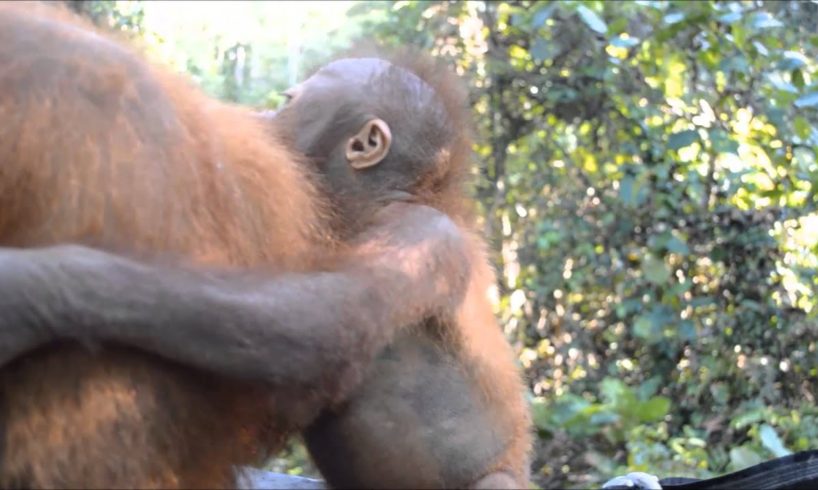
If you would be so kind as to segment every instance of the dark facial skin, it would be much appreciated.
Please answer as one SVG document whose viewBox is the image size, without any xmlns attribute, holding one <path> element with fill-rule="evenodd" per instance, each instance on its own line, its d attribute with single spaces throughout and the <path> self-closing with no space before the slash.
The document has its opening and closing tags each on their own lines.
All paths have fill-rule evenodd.
<svg viewBox="0 0 818 490">
<path fill-rule="evenodd" d="M 291 101 L 272 120 L 273 129 L 309 158 L 333 207 L 335 233 L 349 241 L 355 253 L 333 270 L 323 273 L 271 276 L 259 272 L 232 270 L 209 272 L 190 268 L 158 266 L 80 247 L 60 247 L 38 250 L 0 250 L 0 362 L 56 339 L 76 339 L 119 343 L 145 349 L 190 366 L 241 379 L 263 382 L 272 387 L 325 385 L 328 377 L 336 376 L 333 389 L 322 392 L 322 403 L 332 406 L 304 433 L 311 452 L 329 484 L 340 487 L 518 487 L 528 477 L 523 455 L 504 456 L 505 448 L 524 436 L 517 435 L 526 422 L 482 394 L 495 380 L 474 378 L 488 369 L 481 358 L 447 336 L 446 331 L 463 329 L 453 319 L 468 289 L 466 282 L 477 265 L 460 229 L 445 215 L 423 204 L 420 188 L 438 188 L 434 181 L 453 134 L 445 109 L 432 88 L 410 72 L 379 59 L 348 59 L 332 63 L 290 91 Z M 501 357 L 510 352 L 489 312 L 466 320 L 490 333 Z M 496 382 L 503 385 L 520 382 L 509 368 Z M 361 386 L 347 399 L 350 387 Z"/>
</svg>

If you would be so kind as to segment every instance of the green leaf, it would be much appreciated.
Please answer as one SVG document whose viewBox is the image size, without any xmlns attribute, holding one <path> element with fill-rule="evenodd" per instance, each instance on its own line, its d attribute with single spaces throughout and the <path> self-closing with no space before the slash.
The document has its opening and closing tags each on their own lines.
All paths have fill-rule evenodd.
<svg viewBox="0 0 818 490">
<path fill-rule="evenodd" d="M 762 462 L 763 458 L 753 450 L 745 446 L 740 446 L 730 450 L 730 460 L 734 470 L 738 470 L 746 468 Z"/>
<path fill-rule="evenodd" d="M 713 128 L 708 133 L 714 149 L 717 153 L 727 153 L 738 154 L 738 149 L 739 147 L 738 142 L 734 141 L 727 132 L 719 128 Z"/>
<path fill-rule="evenodd" d="M 640 406 L 637 414 L 641 422 L 651 422 L 658 421 L 665 417 L 669 411 L 671 402 L 668 398 L 660 396 L 654 396 Z"/>
<path fill-rule="evenodd" d="M 803 96 L 797 99 L 793 104 L 798 108 L 810 107 L 814 107 L 818 106 L 818 92 L 814 92 Z"/>
<path fill-rule="evenodd" d="M 768 75 L 767 78 L 770 83 L 778 90 L 794 94 L 798 93 L 798 89 L 794 85 L 787 81 L 783 79 L 780 73 L 776 72 Z"/>
<path fill-rule="evenodd" d="M 553 14 L 556 9 L 557 5 L 556 3 L 552 3 L 539 10 L 533 15 L 532 20 L 532 28 L 536 30 L 542 27 L 545 23 Z"/>
<path fill-rule="evenodd" d="M 769 55 L 769 52 L 765 46 L 761 42 L 756 40 L 752 43 L 760 55 L 765 56 L 765 57 Z"/>
<path fill-rule="evenodd" d="M 774 108 L 768 108 L 767 112 L 767 116 L 770 123 L 776 126 L 781 126 L 785 124 L 784 119 L 786 116 L 784 109 Z"/>
<path fill-rule="evenodd" d="M 668 251 L 674 253 L 682 255 L 686 255 L 689 253 L 689 249 L 686 243 L 682 240 L 676 236 L 672 236 L 665 245 Z"/>
<path fill-rule="evenodd" d="M 619 197 L 626 205 L 631 206 L 635 205 L 636 199 L 636 193 L 634 189 L 635 181 L 634 177 L 630 175 L 625 175 L 621 180 L 619 184 Z"/>
<path fill-rule="evenodd" d="M 641 42 L 639 38 L 631 37 L 626 38 L 624 37 L 618 36 L 611 39 L 610 44 L 616 47 L 625 48 L 630 48 L 637 45 Z"/>
<path fill-rule="evenodd" d="M 629 17 L 622 16 L 611 21 L 608 25 L 608 32 L 614 34 L 620 34 L 624 32 L 628 27 L 629 21 Z"/>
<path fill-rule="evenodd" d="M 779 69 L 788 71 L 804 67 L 808 62 L 807 58 L 802 54 L 798 52 L 794 51 L 787 51 L 783 53 L 782 59 L 779 63 Z"/>
<path fill-rule="evenodd" d="M 607 33 L 608 28 L 605 22 L 594 12 L 585 6 L 581 5 L 577 8 L 577 12 L 584 23 L 592 30 L 601 34 Z"/>
<path fill-rule="evenodd" d="M 600 385 L 600 392 L 607 403 L 619 408 L 624 408 L 633 407 L 637 400 L 634 391 L 628 386 L 622 380 L 608 377 L 603 380 Z"/>
<path fill-rule="evenodd" d="M 665 264 L 663 259 L 654 257 L 653 255 L 648 255 L 642 264 L 642 269 L 645 276 L 649 281 L 655 284 L 665 284 L 669 279 L 671 274 Z"/>
<path fill-rule="evenodd" d="M 724 59 L 720 64 L 722 70 L 728 73 L 736 72 L 740 73 L 744 73 L 748 71 L 749 67 L 748 61 L 744 56 L 739 54 L 739 55 L 730 56 Z"/>
<path fill-rule="evenodd" d="M 802 116 L 796 116 L 793 121 L 793 124 L 796 135 L 802 140 L 808 139 L 811 133 L 812 128 L 810 123 Z"/>
<path fill-rule="evenodd" d="M 536 418 L 538 413 L 546 413 L 548 416 L 548 423 L 554 425 L 561 426 L 567 423 L 571 420 L 577 418 L 577 415 L 582 413 L 591 406 L 590 402 L 576 395 L 571 394 L 567 394 L 558 398 L 554 403 L 547 405 L 542 401 L 531 405 L 536 410 L 534 414 Z"/>
<path fill-rule="evenodd" d="M 699 135 L 697 130 L 685 130 L 673 134 L 669 137 L 667 145 L 668 149 L 677 150 L 690 145 L 699 140 Z"/>
<path fill-rule="evenodd" d="M 709 387 L 710 394 L 717 405 L 723 405 L 727 404 L 730 397 L 730 391 L 728 386 L 725 383 L 717 382 L 716 383 L 712 383 Z"/>
<path fill-rule="evenodd" d="M 736 46 L 740 48 L 744 48 L 748 33 L 746 29 L 740 24 L 734 24 L 731 28 L 733 38 Z"/>
<path fill-rule="evenodd" d="M 685 19 L 685 14 L 681 12 L 677 12 L 666 15 L 663 19 L 664 22 L 669 25 L 677 24 Z"/>
<path fill-rule="evenodd" d="M 621 418 L 616 413 L 608 411 L 599 411 L 599 412 L 592 414 L 589 419 L 589 423 L 593 425 L 609 425 L 617 422 Z"/>
<path fill-rule="evenodd" d="M 802 69 L 796 69 L 792 70 L 790 78 L 791 78 L 793 85 L 800 89 L 804 89 L 805 81 Z"/>
<path fill-rule="evenodd" d="M 682 255 L 686 255 L 690 252 L 686 242 L 669 231 L 660 234 L 651 236 L 648 242 L 648 245 L 650 249 L 659 253 L 666 251 Z"/>
<path fill-rule="evenodd" d="M 751 18 L 750 24 L 752 28 L 759 29 L 766 29 L 771 28 L 782 27 L 783 24 L 767 12 L 759 12 L 754 14 Z"/>
<path fill-rule="evenodd" d="M 782 457 L 791 454 L 791 452 L 784 445 L 773 427 L 767 424 L 762 424 L 760 427 L 759 434 L 761 439 L 762 445 L 776 457 Z"/>
<path fill-rule="evenodd" d="M 718 21 L 727 24 L 732 24 L 740 20 L 742 16 L 741 12 L 730 12 L 732 13 L 725 14 L 719 17 L 718 16 Z"/>
<path fill-rule="evenodd" d="M 637 388 L 637 394 L 640 400 L 650 399 L 663 384 L 663 379 L 661 375 L 655 375 L 650 378 L 642 382 Z"/>
<path fill-rule="evenodd" d="M 653 326 L 653 322 L 648 316 L 642 315 L 637 318 L 633 326 L 633 335 L 639 338 L 645 339 L 649 339 L 653 336 L 652 334 Z"/>
<path fill-rule="evenodd" d="M 731 421 L 731 426 L 736 429 L 741 429 L 748 426 L 765 419 L 767 414 L 764 410 L 760 409 L 756 409 L 736 417 Z"/>
<path fill-rule="evenodd" d="M 537 61 L 541 61 L 551 59 L 551 44 L 543 38 L 536 38 L 531 46 L 530 53 L 533 59 Z"/>
<path fill-rule="evenodd" d="M 690 320 L 683 320 L 679 326 L 679 338 L 684 341 L 695 341 L 697 334 L 694 322 Z"/>
<path fill-rule="evenodd" d="M 532 421 L 537 429 L 546 430 L 552 429 L 554 425 L 548 408 L 542 400 L 534 400 L 531 404 Z"/>
</svg>

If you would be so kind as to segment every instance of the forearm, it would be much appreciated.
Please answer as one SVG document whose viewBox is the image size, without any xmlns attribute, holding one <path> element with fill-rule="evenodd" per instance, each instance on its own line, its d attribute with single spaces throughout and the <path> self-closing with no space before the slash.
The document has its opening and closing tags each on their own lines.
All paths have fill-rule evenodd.
<svg viewBox="0 0 818 490">
<path fill-rule="evenodd" d="M 268 277 L 241 271 L 205 272 L 147 264 L 100 252 L 73 247 L 69 254 L 57 248 L 38 250 L 0 250 L 0 307 L 0 362 L 5 362 L 31 348 L 53 340 L 72 338 L 134 345 L 188 364 L 224 374 L 273 383 L 309 382 L 315 374 L 303 370 L 313 358 L 317 367 L 343 361 L 358 345 L 375 347 L 390 335 L 389 326 L 395 324 L 394 292 L 410 286 L 408 279 L 380 270 L 375 277 L 352 270 Z M 378 276 L 390 278 L 376 284 Z"/>
<path fill-rule="evenodd" d="M 0 249 L 0 364 L 34 348 L 61 338 L 120 343 L 158 354 L 182 363 L 216 373 L 278 385 L 312 384 L 331 376 L 357 371 L 390 341 L 397 329 L 447 308 L 455 301 L 467 268 L 458 254 L 459 241 L 424 224 L 432 238 L 400 236 L 401 227 L 390 229 L 363 244 L 333 271 L 273 276 L 262 271 L 233 270 L 211 271 L 145 263 L 82 247 L 64 246 L 32 250 Z M 418 226 L 412 222 L 404 222 L 404 226 Z"/>
<path fill-rule="evenodd" d="M 399 328 L 452 308 L 463 292 L 469 269 L 459 234 L 438 213 L 422 208 L 395 207 L 399 213 L 383 214 L 389 219 L 364 236 L 332 271 L 277 275 L 261 270 L 205 270 L 140 262 L 84 247 L 64 246 L 31 250 L 0 249 L 0 364 L 34 348 L 61 338 L 120 343 L 158 354 L 190 366 L 243 379 L 263 381 L 275 386 L 309 386 L 358 373 L 392 338 Z"/>
</svg>

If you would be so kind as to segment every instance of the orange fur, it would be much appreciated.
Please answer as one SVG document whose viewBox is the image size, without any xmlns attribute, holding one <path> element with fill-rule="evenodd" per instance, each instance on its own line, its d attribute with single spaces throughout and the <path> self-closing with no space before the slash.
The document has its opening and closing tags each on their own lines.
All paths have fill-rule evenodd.
<svg viewBox="0 0 818 490">
<path fill-rule="evenodd" d="M 456 129 L 432 172 L 419 178 L 421 186 L 415 191 L 422 201 L 442 211 L 458 223 L 466 238 L 472 266 L 470 284 L 464 300 L 451 317 L 455 327 L 443 329 L 448 338 L 442 343 L 457 353 L 466 371 L 475 370 L 468 375 L 479 385 L 480 400 L 493 410 L 494 423 L 491 430 L 507 433 L 508 445 L 485 472 L 503 472 L 511 474 L 518 484 L 528 485 L 532 437 L 531 416 L 524 396 L 525 386 L 512 349 L 499 325 L 492 309 L 489 294 L 490 288 L 496 284 L 496 274 L 490 263 L 482 233 L 476 219 L 474 203 L 469 194 L 469 170 L 473 155 L 473 128 L 464 85 L 451 71 L 429 56 L 421 56 L 409 49 L 404 49 L 390 55 L 389 61 L 414 73 L 433 88 L 445 106 L 450 125 Z"/>
<path fill-rule="evenodd" d="M 139 53 L 63 9 L 36 3 L 0 2 L 0 119 L 0 245 L 33 246 L 72 241 L 131 253 L 156 252 L 219 265 L 275 265 L 301 269 L 307 265 L 302 251 L 320 244 L 322 225 L 320 202 L 296 157 L 269 135 L 250 111 L 211 100 L 186 80 L 161 67 L 145 63 Z M 260 434 L 266 428 L 269 407 L 264 396 L 253 397 L 250 387 L 207 380 L 143 354 L 115 348 L 96 356 L 65 347 L 44 351 L 4 369 L 0 378 L 6 428 L 0 485 L 91 487 L 208 487 L 232 485 L 231 465 L 252 463 L 257 449 L 240 442 L 242 429 Z"/>
<path fill-rule="evenodd" d="M 528 485 L 529 481 L 530 455 L 532 440 L 531 416 L 524 395 L 525 391 L 521 373 L 516 364 L 514 353 L 497 322 L 489 300 L 489 288 L 496 283 L 495 273 L 490 266 L 482 239 L 471 233 L 470 237 L 473 257 L 472 279 L 465 300 L 456 313 L 455 318 L 458 328 L 453 331 L 461 334 L 451 341 L 460 347 L 465 364 L 476 370 L 470 375 L 479 382 L 480 393 L 487 407 L 497 407 L 493 412 L 495 430 L 506 431 L 509 443 L 503 453 L 499 455 L 487 472 L 503 472 L 511 474 L 517 483 Z"/>
</svg>

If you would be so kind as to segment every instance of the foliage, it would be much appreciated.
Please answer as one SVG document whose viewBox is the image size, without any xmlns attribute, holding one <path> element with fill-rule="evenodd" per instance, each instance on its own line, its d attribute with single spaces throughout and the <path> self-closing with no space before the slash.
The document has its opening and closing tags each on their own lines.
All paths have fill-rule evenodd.
<svg viewBox="0 0 818 490">
<path fill-rule="evenodd" d="M 232 37 L 191 28 L 189 37 L 156 36 L 165 56 L 195 75 L 207 90 L 228 100 L 270 105 L 293 76 L 292 57 L 317 64 L 357 35 L 391 45 L 410 45 L 431 51 L 453 65 L 469 83 L 479 138 L 475 188 L 500 273 L 498 314 L 517 347 L 531 387 L 531 402 L 539 437 L 533 470 L 536 483 L 544 487 L 593 487 L 618 473 L 640 470 L 667 476 L 711 476 L 794 451 L 818 447 L 818 419 L 813 384 L 818 372 L 816 310 L 818 142 L 818 2 L 727 1 L 723 2 L 653 1 L 613 2 L 587 0 L 495 2 L 358 2 L 346 19 L 293 51 L 282 48 L 293 31 L 275 33 L 260 13 L 257 26 Z M 240 45 L 249 56 L 242 72 L 228 51 Z M 295 447 L 289 467 L 298 472 L 305 455 Z"/>
<path fill-rule="evenodd" d="M 326 61 L 335 52 L 347 46 L 351 37 L 358 35 L 358 22 L 346 23 L 344 13 L 350 7 L 343 2 L 317 2 L 299 6 L 297 2 L 199 2 L 193 10 L 188 2 L 171 3 L 161 2 L 144 2 L 146 24 L 153 28 L 146 37 L 162 59 L 191 74 L 206 91 L 222 99 L 251 105 L 274 107 L 283 101 L 282 91 L 303 78 L 308 70 Z"/>
<path fill-rule="evenodd" d="M 73 11 L 90 19 L 96 24 L 133 34 L 141 34 L 144 17 L 143 5 L 135 1 L 121 2 L 116 2 L 112 0 L 64 0 L 65 4 Z"/>
</svg>

